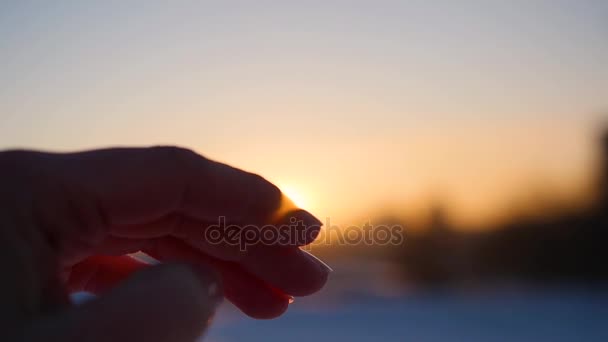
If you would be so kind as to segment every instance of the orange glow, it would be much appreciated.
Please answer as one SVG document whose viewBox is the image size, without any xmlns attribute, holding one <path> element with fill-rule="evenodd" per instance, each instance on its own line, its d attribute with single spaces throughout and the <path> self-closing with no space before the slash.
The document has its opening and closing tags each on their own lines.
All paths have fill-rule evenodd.
<svg viewBox="0 0 608 342">
<path fill-rule="evenodd" d="M 292 186 L 280 186 L 280 188 L 285 195 L 297 206 L 301 208 L 308 208 L 310 203 L 309 202 L 307 198 L 303 195 L 301 191 L 298 190 Z"/>
</svg>

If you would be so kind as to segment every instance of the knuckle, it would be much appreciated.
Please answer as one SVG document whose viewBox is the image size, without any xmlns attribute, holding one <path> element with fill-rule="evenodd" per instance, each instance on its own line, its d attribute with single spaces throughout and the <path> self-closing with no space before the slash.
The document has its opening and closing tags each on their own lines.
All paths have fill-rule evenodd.
<svg viewBox="0 0 608 342">
<path fill-rule="evenodd" d="M 209 168 L 209 160 L 203 157 L 192 150 L 186 148 L 175 146 L 155 146 L 150 149 L 153 155 L 152 160 L 169 176 L 166 178 L 171 178 L 176 179 L 175 194 L 175 201 L 174 208 L 181 208 L 187 200 L 193 179 L 202 176 L 201 171 L 206 172 Z"/>
<path fill-rule="evenodd" d="M 208 161 L 207 159 L 190 149 L 182 147 L 176 146 L 156 146 L 151 148 L 152 153 L 156 154 L 162 162 L 167 162 L 178 167 L 190 165 L 195 161 L 199 162 L 203 161 Z"/>
<path fill-rule="evenodd" d="M 281 203 L 283 195 L 280 189 L 275 185 L 263 177 L 257 174 L 251 174 L 254 181 L 253 183 L 258 185 L 256 187 L 252 187 L 252 190 L 255 191 L 255 194 L 257 206 L 256 210 L 260 210 L 266 214 L 270 214 L 274 212 L 280 208 Z"/>
<path fill-rule="evenodd" d="M 178 146 L 168 145 L 163 145 L 159 146 L 155 146 L 151 148 L 159 153 L 172 157 L 182 157 L 186 155 L 191 157 L 191 156 L 196 154 L 195 152 L 190 149 Z"/>
</svg>

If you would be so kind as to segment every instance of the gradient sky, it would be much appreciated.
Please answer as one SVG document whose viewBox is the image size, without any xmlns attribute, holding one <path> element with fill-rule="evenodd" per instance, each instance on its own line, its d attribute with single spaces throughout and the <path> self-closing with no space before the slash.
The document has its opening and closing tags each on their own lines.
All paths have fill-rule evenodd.
<svg viewBox="0 0 608 342">
<path fill-rule="evenodd" d="M 20 147 L 62 151 L 121 145 L 171 144 L 189 147 L 203 154 L 261 174 L 285 188 L 319 216 L 331 216 L 335 223 L 373 216 L 380 210 L 416 213 L 434 200 L 447 204 L 454 220 L 472 225 L 492 218 L 513 202 L 534 192 L 530 187 L 547 187 L 558 193 L 571 194 L 586 181 L 594 155 L 594 139 L 608 112 L 608 1 L 374 1 L 1 1 L 0 6 L 0 148 Z"/>
</svg>

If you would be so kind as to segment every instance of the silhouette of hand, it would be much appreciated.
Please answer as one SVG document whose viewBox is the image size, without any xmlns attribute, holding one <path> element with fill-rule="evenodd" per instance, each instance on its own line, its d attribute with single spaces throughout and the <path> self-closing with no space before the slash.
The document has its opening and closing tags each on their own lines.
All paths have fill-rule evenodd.
<svg viewBox="0 0 608 342">
<path fill-rule="evenodd" d="M 205 158 L 191 151 L 173 147 L 111 149 L 65 154 L 57 154 L 27 151 L 0 152 L 0 241 L 2 245 L 0 261 L 4 276 L 0 286 L 0 308 L 1 340 L 122 341 L 193 341 L 204 331 L 222 294 L 245 313 L 256 318 L 274 318 L 286 310 L 290 297 L 314 293 L 325 284 L 329 271 L 325 265 L 294 245 L 256 244 L 244 251 L 237 245 L 206 239 L 205 231 L 223 215 L 227 222 L 243 224 L 266 224 L 275 219 L 283 200 L 279 189 L 260 177 Z M 302 209 L 286 213 L 307 225 L 307 244 L 318 232 L 320 222 Z M 70 291 L 85 291 L 101 294 L 99 298 L 72 308 L 68 295 Z M 153 267 L 126 254 L 142 251 L 164 263 Z"/>
</svg>

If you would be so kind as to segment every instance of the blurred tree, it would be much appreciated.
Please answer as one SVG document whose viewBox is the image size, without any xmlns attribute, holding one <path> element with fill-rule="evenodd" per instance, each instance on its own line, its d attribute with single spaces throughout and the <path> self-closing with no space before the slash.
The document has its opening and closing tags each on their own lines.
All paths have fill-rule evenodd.
<svg viewBox="0 0 608 342">
<path fill-rule="evenodd" d="M 410 236 L 402 248 L 400 259 L 406 280 L 426 288 L 454 288 L 460 284 L 485 286 L 506 281 L 553 283 L 607 284 L 608 280 L 608 270 L 605 266 L 608 254 L 605 242 L 608 238 L 608 130 L 600 137 L 600 161 L 594 209 L 576 210 L 547 211 L 545 215 L 530 216 L 524 215 L 514 216 L 506 223 L 488 227 L 484 230 L 475 232 L 466 227 L 452 228 L 447 220 L 444 207 L 437 205 L 433 207 L 426 229 Z"/>
<path fill-rule="evenodd" d="M 608 129 L 602 137 L 601 146 L 602 150 L 600 170 L 600 175 L 599 186 L 598 193 L 599 191 L 598 205 L 600 212 L 604 215 L 608 215 Z"/>
</svg>

